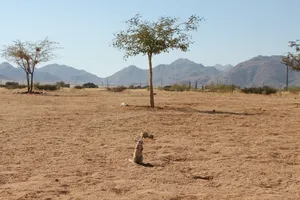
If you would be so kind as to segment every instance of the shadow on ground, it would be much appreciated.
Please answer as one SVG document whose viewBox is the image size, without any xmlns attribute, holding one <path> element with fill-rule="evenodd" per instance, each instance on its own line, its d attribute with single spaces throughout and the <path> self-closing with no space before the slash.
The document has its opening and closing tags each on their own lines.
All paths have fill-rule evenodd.
<svg viewBox="0 0 300 200">
<path fill-rule="evenodd" d="M 155 166 L 150 163 L 142 163 L 138 165 L 145 167 L 150 167 L 151 168 Z"/>
<path fill-rule="evenodd" d="M 238 112 L 223 111 L 215 110 L 199 110 L 189 107 L 174 107 L 168 106 L 160 107 L 156 106 L 155 108 L 151 108 L 150 106 L 131 106 L 131 108 L 136 109 L 144 109 L 156 111 L 155 110 L 173 111 L 188 113 L 194 113 L 211 114 L 220 114 L 237 115 L 242 115 L 246 116 L 253 115 L 257 115 L 261 113 L 256 113 Z"/>
</svg>

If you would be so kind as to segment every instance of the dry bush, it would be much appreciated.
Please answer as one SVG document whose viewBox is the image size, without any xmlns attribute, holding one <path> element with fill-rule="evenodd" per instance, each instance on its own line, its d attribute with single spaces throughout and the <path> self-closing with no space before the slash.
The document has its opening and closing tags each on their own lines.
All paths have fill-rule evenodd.
<svg viewBox="0 0 300 200">
<path fill-rule="evenodd" d="M 118 86 L 116 87 L 109 87 L 105 88 L 109 91 L 114 92 L 121 92 L 127 89 L 126 87 L 122 86 Z"/>
</svg>

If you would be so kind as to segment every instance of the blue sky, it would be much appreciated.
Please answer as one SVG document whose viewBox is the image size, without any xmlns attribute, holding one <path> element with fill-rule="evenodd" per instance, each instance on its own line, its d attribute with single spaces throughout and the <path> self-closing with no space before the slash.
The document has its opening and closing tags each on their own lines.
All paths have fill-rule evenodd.
<svg viewBox="0 0 300 200">
<path fill-rule="evenodd" d="M 174 16 L 186 20 L 190 15 L 195 14 L 208 20 L 201 23 L 198 32 L 192 34 L 195 42 L 191 47 L 189 52 L 172 51 L 155 57 L 153 62 L 154 66 L 161 64 L 168 64 L 179 58 L 186 58 L 208 66 L 218 64 L 230 64 L 234 65 L 258 55 L 280 55 L 292 50 L 287 45 L 289 40 L 300 39 L 300 11 L 300 0 L 189 0 L 185 1 L 173 0 L 153 0 L 149 1 L 133 0 L 37 0 L 0 0 L 1 9 L 0 16 L 0 45 L 9 45 L 16 39 L 34 41 L 43 39 L 48 36 L 50 40 L 58 41 L 63 49 L 57 51 L 60 57 L 48 63 L 65 64 L 80 69 L 84 69 L 101 77 L 108 76 L 121 69 L 130 65 L 135 65 L 141 68 L 147 68 L 147 58 L 142 56 L 134 57 L 123 61 L 123 53 L 110 46 L 114 33 L 126 27 L 123 21 L 128 19 L 139 13 L 147 20 L 155 20 L 161 16 Z M 0 62 L 6 61 L 0 57 Z"/>
</svg>

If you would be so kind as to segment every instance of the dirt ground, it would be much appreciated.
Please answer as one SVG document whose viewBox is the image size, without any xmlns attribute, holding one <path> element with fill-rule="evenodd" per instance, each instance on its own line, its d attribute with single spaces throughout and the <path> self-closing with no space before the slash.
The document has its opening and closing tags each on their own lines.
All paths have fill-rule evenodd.
<svg viewBox="0 0 300 200">
<path fill-rule="evenodd" d="M 77 91 L 69 90 L 43 95 L 33 95 L 15 94 L 11 91 L 1 89 L 0 97 L 0 200 L 20 199 L 40 199 L 44 200 L 61 199 L 75 200 L 98 199 L 136 200 L 161 199 L 171 200 L 220 199 L 268 199 L 272 200 L 293 199 L 300 199 L 300 95 L 292 94 L 278 94 L 271 96 L 238 94 L 238 93 L 225 94 L 188 92 L 164 92 L 158 91 L 155 97 L 157 108 L 153 109 L 148 108 L 149 100 L 147 91 L 133 90 L 113 94 L 105 91 L 93 90 Z M 130 162 L 138 136 L 143 131 L 148 131 L 154 135 L 154 140 L 144 139 L 144 160 L 147 166 L 136 165 Z M 129 107 L 119 107 L 122 102 L 128 103 Z"/>
</svg>

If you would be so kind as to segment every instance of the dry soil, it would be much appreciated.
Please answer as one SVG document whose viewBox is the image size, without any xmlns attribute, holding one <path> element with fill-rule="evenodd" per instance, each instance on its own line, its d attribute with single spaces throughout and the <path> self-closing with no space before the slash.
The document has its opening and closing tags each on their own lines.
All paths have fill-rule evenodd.
<svg viewBox="0 0 300 200">
<path fill-rule="evenodd" d="M 15 94 L 11 91 L 1 89 L 0 94 L 0 199 L 6 200 L 43 199 L 41 200 L 60 199 L 76 200 L 83 199 L 112 199 L 123 200 L 164 199 L 168 200 L 221 199 L 268 199 L 272 200 L 293 199 L 300 199 L 300 95 L 283 93 L 270 96 L 233 93 L 227 94 L 192 92 L 166 92 L 156 91 L 156 109 L 147 108 L 149 103 L 148 92 L 141 90 L 131 90 L 120 93 L 110 93 L 106 91 L 92 90 L 76 91 L 72 89 L 41 95 Z M 130 162 L 138 136 L 144 130 L 154 135 L 154 140 L 144 139 L 144 166 Z M 120 107 L 121 102 L 126 102 L 129 107 Z"/>
</svg>

